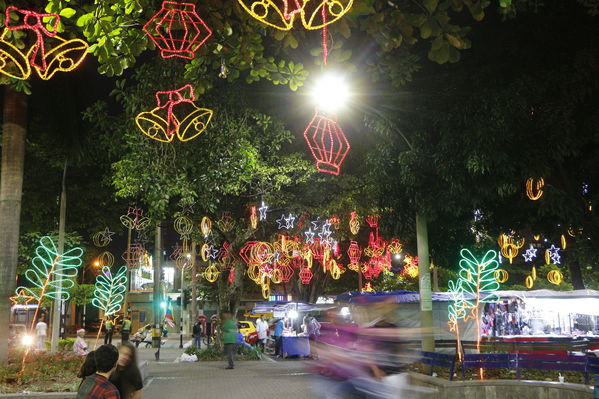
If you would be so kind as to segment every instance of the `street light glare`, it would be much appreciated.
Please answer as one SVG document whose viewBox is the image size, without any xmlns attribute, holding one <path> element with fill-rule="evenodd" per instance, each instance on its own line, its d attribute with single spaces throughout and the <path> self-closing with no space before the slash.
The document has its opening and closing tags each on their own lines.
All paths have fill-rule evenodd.
<svg viewBox="0 0 599 399">
<path fill-rule="evenodd" d="M 334 112 L 342 108 L 349 98 L 349 90 L 345 79 L 340 75 L 331 73 L 327 73 L 319 78 L 316 82 L 312 91 L 312 98 L 318 108 L 324 111 Z"/>
</svg>

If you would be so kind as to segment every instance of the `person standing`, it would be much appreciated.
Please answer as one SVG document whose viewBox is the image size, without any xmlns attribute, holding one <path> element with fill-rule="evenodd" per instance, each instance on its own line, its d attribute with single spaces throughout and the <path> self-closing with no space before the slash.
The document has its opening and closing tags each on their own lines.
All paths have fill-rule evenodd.
<svg viewBox="0 0 599 399">
<path fill-rule="evenodd" d="M 236 348 L 238 327 L 237 329 L 237 321 L 232 317 L 231 313 L 227 312 L 223 314 L 223 323 L 222 325 L 224 346 L 228 361 L 228 365 L 225 369 L 234 369 L 234 356 Z"/>
<path fill-rule="evenodd" d="M 77 394 L 76 399 L 121 399 L 118 389 L 109 381 L 111 375 L 117 367 L 117 363 L 119 356 L 118 350 L 112 345 L 102 345 L 95 351 L 90 352 L 87 357 L 80 372 L 80 376 L 84 379 L 80 385 Z"/>
<path fill-rule="evenodd" d="M 44 320 L 44 317 L 42 316 L 36 325 L 36 333 L 38 341 L 38 350 L 45 350 L 45 345 L 47 334 L 47 327 L 48 327 Z"/>
<path fill-rule="evenodd" d="M 86 356 L 88 352 L 88 346 L 84 338 L 85 333 L 85 329 L 78 329 L 77 332 L 77 337 L 73 345 L 73 352 L 78 355 L 81 356 Z"/>
<path fill-rule="evenodd" d="M 112 344 L 112 338 L 114 327 L 114 323 L 111 319 L 107 319 L 105 325 L 105 329 L 104 344 Z"/>
<path fill-rule="evenodd" d="M 282 343 L 282 338 L 284 327 L 284 323 L 283 319 L 280 319 L 276 322 L 275 327 L 274 333 L 275 347 L 275 356 L 278 357 L 282 357 L 281 349 Z"/>
<path fill-rule="evenodd" d="M 122 399 L 141 399 L 141 395 L 143 387 L 143 382 L 140 371 L 138 366 L 135 347 L 129 342 L 119 345 L 119 356 L 116 369 L 110 377 L 110 381 L 117 387 Z"/>
<path fill-rule="evenodd" d="M 131 330 L 132 323 L 130 319 L 130 316 L 126 315 L 123 321 L 123 323 L 121 329 L 121 343 L 124 344 L 129 341 L 129 338 Z"/>
<path fill-rule="evenodd" d="M 262 352 L 264 352 L 266 340 L 267 338 L 268 324 L 267 322 L 263 320 L 262 316 L 259 316 L 256 322 L 256 328 L 258 336 L 258 344 L 261 349 Z"/>
<path fill-rule="evenodd" d="M 192 333 L 193 333 L 194 345 L 197 349 L 201 349 L 202 326 L 199 320 L 196 320 L 196 321 L 193 326 Z"/>
</svg>

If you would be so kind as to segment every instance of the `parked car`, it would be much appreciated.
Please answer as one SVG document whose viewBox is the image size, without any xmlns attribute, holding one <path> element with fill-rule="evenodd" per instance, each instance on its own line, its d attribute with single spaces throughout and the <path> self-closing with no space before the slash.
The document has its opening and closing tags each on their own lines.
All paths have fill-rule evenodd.
<svg viewBox="0 0 599 399">
<path fill-rule="evenodd" d="M 249 334 L 258 332 L 256 330 L 256 328 L 254 322 L 249 320 L 238 321 L 238 326 L 239 332 L 241 332 L 244 338 L 245 340 Z"/>
</svg>

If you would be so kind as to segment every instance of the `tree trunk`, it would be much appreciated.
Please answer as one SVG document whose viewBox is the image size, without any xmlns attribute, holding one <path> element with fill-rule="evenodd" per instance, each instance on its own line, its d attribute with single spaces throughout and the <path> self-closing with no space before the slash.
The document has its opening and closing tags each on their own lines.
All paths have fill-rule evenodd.
<svg viewBox="0 0 599 399">
<path fill-rule="evenodd" d="M 429 253 L 427 221 L 424 216 L 417 214 L 416 219 L 417 247 L 418 257 L 419 287 L 420 301 L 421 319 L 422 341 L 422 351 L 434 352 L 435 343 L 433 330 L 432 301 Z"/>
<path fill-rule="evenodd" d="M 58 349 L 58 344 L 61 333 L 61 319 L 62 319 L 64 303 L 60 299 L 60 294 L 62 287 L 62 283 L 60 279 L 57 284 L 57 289 L 58 295 L 53 304 L 53 317 L 51 326 L 51 352 L 55 353 Z M 60 198 L 59 225 L 58 248 L 58 253 L 60 257 L 64 252 L 65 231 L 66 217 L 66 199 L 67 201 L 66 187 L 67 159 L 65 160 L 63 172 L 61 193 Z"/>
<path fill-rule="evenodd" d="M 572 284 L 574 290 L 585 289 L 579 262 L 575 257 L 571 257 L 573 258 L 568 262 L 568 265 L 571 277 Z"/>
<path fill-rule="evenodd" d="M 14 294 L 16 282 L 16 269 L 18 258 L 18 247 L 20 231 L 20 218 L 24 163 L 25 141 L 27 121 L 27 100 L 25 95 L 5 86 L 4 91 L 4 102 L 2 154 L 0 177 L 0 222 L 3 226 L 0 230 L 0 276 L 1 280 L 0 289 L 0 298 L 3 298 L 0 307 L 0 361 L 5 362 L 8 356 L 8 338 L 10 318 L 10 304 L 7 298 Z"/>
</svg>

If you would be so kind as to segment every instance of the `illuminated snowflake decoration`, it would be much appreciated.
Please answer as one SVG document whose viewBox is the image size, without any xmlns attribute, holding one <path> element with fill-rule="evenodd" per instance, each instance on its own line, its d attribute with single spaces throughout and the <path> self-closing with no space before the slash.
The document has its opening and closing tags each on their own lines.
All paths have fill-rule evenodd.
<svg viewBox="0 0 599 399">
<path fill-rule="evenodd" d="M 557 265 L 561 263 L 561 257 L 559 254 L 560 248 L 558 248 L 556 247 L 552 244 L 550 248 L 548 249 L 550 256 L 550 257 L 552 264 Z"/>
<path fill-rule="evenodd" d="M 532 244 L 531 244 L 529 248 L 525 252 L 522 256 L 524 257 L 525 262 L 532 262 L 535 257 L 536 259 L 537 253 L 537 249 L 534 248 Z"/>
</svg>

